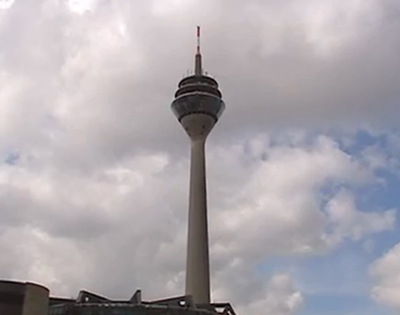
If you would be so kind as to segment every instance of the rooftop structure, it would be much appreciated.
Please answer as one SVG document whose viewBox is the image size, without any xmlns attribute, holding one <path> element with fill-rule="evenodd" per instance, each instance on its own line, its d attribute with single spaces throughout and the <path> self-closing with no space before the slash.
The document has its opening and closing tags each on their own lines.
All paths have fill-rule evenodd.
<svg viewBox="0 0 400 315">
<path fill-rule="evenodd" d="M 221 303 L 202 305 L 196 305 L 190 296 L 184 296 L 165 299 L 152 301 L 142 301 L 141 290 L 137 290 L 129 300 L 119 300 L 111 299 L 83 290 L 79 292 L 77 299 L 70 299 L 50 298 L 49 315 L 141 315 L 214 315 L 218 314 L 225 315 L 236 315 L 229 303 Z"/>
</svg>

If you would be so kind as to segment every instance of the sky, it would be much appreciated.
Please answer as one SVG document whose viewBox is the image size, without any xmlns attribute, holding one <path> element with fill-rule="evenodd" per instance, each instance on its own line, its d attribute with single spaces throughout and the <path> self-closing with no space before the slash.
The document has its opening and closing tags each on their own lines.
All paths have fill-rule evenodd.
<svg viewBox="0 0 400 315">
<path fill-rule="evenodd" d="M 238 314 L 311 315 L 392 315 L 400 313 L 400 225 L 399 221 L 400 149 L 399 104 L 400 96 L 400 0 L 394 0 L 139 0 L 0 0 L 0 278 L 37 282 L 49 287 L 53 296 L 74 297 L 81 288 L 115 298 L 129 298 L 137 288 L 142 289 L 144 300 L 183 294 L 188 200 L 189 162 L 189 140 L 169 108 L 179 80 L 193 70 L 197 24 L 202 27 L 202 51 L 205 70 L 218 80 L 227 108 L 208 139 L 207 154 L 211 266 L 213 301 L 230 301 Z"/>
</svg>

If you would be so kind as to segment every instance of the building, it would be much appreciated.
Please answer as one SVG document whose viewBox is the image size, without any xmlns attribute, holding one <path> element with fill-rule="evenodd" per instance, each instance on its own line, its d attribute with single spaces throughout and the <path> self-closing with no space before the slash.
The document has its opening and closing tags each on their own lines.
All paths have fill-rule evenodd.
<svg viewBox="0 0 400 315">
<path fill-rule="evenodd" d="M 80 291 L 77 299 L 69 299 L 51 298 L 48 315 L 53 315 L 213 315 L 217 314 L 226 315 L 236 315 L 229 303 L 225 303 L 201 305 L 195 305 L 190 296 L 185 296 L 153 301 L 142 301 L 141 295 L 141 291 L 137 290 L 130 300 L 117 300 L 111 299 L 92 293 L 85 291 Z"/>
<path fill-rule="evenodd" d="M 0 315 L 47 315 L 49 300 L 49 290 L 43 286 L 33 283 L 0 280 Z"/>
<path fill-rule="evenodd" d="M 175 98 L 171 106 L 174 113 L 190 138 L 191 146 L 191 155 L 189 201 L 189 213 L 186 268 L 186 295 L 191 295 L 196 303 L 206 304 L 210 302 L 210 276 L 207 208 L 206 173 L 205 154 L 205 146 L 207 137 L 220 117 L 225 107 L 217 81 L 203 73 L 202 64 L 202 57 L 200 51 L 200 30 L 198 26 L 197 31 L 197 51 L 195 57 L 195 74 L 184 78 L 179 83 Z"/>
</svg>

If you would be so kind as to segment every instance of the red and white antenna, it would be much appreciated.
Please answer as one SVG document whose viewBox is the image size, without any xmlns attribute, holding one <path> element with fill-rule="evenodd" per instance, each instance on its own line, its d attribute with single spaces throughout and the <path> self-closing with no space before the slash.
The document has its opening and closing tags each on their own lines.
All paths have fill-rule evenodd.
<svg viewBox="0 0 400 315">
<path fill-rule="evenodd" d="M 195 58 L 195 75 L 197 76 L 201 76 L 203 72 L 202 67 L 202 60 L 200 50 L 200 26 L 197 26 L 197 50 Z"/>
<path fill-rule="evenodd" d="M 197 26 L 197 54 L 200 54 L 200 26 Z"/>
</svg>

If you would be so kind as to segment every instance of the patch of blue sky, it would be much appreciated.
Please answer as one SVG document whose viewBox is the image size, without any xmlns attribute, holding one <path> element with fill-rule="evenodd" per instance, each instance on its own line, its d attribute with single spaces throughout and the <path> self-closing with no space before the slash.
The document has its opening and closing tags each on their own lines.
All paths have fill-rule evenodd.
<svg viewBox="0 0 400 315">
<path fill-rule="evenodd" d="M 384 180 L 384 183 L 371 184 L 363 187 L 351 187 L 351 190 L 356 197 L 357 209 L 364 212 L 377 211 L 383 211 L 389 209 L 397 209 L 397 219 L 395 225 L 394 232 L 387 232 L 379 233 L 373 236 L 374 248 L 373 252 L 379 256 L 384 252 L 388 250 L 400 241 L 399 233 L 400 229 L 399 208 L 400 210 L 400 195 L 398 191 L 400 184 L 400 179 L 396 173 L 389 169 L 381 169 L 376 171 L 376 176 Z M 355 135 L 351 145 L 341 145 L 341 149 L 353 156 L 359 157 L 365 148 L 371 146 L 376 146 L 380 151 L 389 156 L 392 154 L 388 138 L 389 133 L 372 133 L 366 130 L 359 130 Z M 321 193 L 326 196 L 331 196 L 342 187 L 335 186 L 328 182 L 327 185 L 322 189 Z"/>
<path fill-rule="evenodd" d="M 340 148 L 344 151 L 351 155 L 355 155 L 361 152 L 366 147 L 370 146 L 377 145 L 384 148 L 387 144 L 386 138 L 384 134 L 373 134 L 367 130 L 358 130 L 354 135 L 351 142 L 341 141 L 341 137 L 337 137 Z M 346 139 L 345 137 L 342 139 Z"/>
<path fill-rule="evenodd" d="M 374 302 L 370 297 L 370 290 L 372 286 L 369 270 L 370 264 L 400 241 L 400 220 L 396 219 L 394 231 L 387 231 L 375 234 L 367 238 L 372 246 L 365 246 L 365 240 L 358 241 L 346 240 L 336 249 L 323 255 L 303 257 L 272 257 L 257 267 L 258 274 L 267 279 L 274 274 L 284 272 L 290 272 L 295 282 L 296 287 L 300 289 L 305 296 L 305 304 L 299 315 L 335 315 L 339 314 L 350 315 L 394 315 L 393 311 Z M 400 195 L 397 190 L 400 185 L 400 178 L 393 170 L 383 168 L 376 171 L 377 177 L 384 179 L 384 183 L 373 183 L 360 187 L 348 187 L 341 183 L 327 182 L 320 192 L 322 197 L 321 203 L 325 202 L 342 188 L 347 188 L 356 196 L 357 210 L 365 212 L 379 212 L 389 209 L 400 209 Z M 388 133 L 378 132 L 371 132 L 366 129 L 355 132 L 349 136 L 345 132 L 333 131 L 326 134 L 338 142 L 339 148 L 350 155 L 360 159 L 365 149 L 373 146 L 388 157 L 393 155 L 388 138 Z M 310 145 L 317 135 L 309 133 L 301 135 L 300 145 Z M 287 140 L 277 139 L 271 141 L 269 145 L 286 145 L 285 142 L 290 141 L 290 136 Z M 248 146 L 244 151 L 250 154 Z"/>
<path fill-rule="evenodd" d="M 373 253 L 378 256 L 380 256 L 391 248 L 396 244 L 400 242 L 400 198 L 398 187 L 400 187 L 400 181 L 398 177 L 392 174 L 386 174 L 385 177 L 386 184 L 371 188 L 369 187 L 359 189 L 355 191 L 356 195 L 360 197 L 358 201 L 359 208 L 364 211 L 374 210 L 377 211 L 382 211 L 386 209 L 396 209 L 397 214 L 394 230 L 390 232 L 378 233 L 373 237 L 374 247 Z"/>
<path fill-rule="evenodd" d="M 20 158 L 20 154 L 17 152 L 9 152 L 8 154 L 7 152 L 4 162 L 7 164 L 12 165 L 16 165 L 18 162 Z"/>
<path fill-rule="evenodd" d="M 357 242 L 347 240 L 336 249 L 324 255 L 304 257 L 281 257 L 269 258 L 268 261 L 258 266 L 258 271 L 267 278 L 278 272 L 290 272 L 297 287 L 303 292 L 305 299 L 305 304 L 299 315 L 335 315 L 339 314 L 358 315 L 380 314 L 385 315 L 394 315 L 393 311 L 374 302 L 370 297 L 370 290 L 373 285 L 369 276 L 369 268 L 372 262 L 378 258 L 400 241 L 400 220 L 398 219 L 395 224 L 394 231 L 387 231 L 372 235 L 367 239 L 373 245 L 366 251 L 364 240 Z M 397 190 L 400 185 L 399 177 L 389 170 L 382 169 L 378 171 L 377 175 L 385 180 L 385 184 L 374 183 L 361 187 L 348 187 L 356 197 L 356 203 L 359 211 L 368 212 L 374 212 L 400 208 L 400 195 Z M 385 153 L 390 154 L 386 136 L 381 134 L 377 136 L 373 135 L 366 131 L 360 131 L 355 136 L 355 140 L 344 144 L 340 144 L 341 149 L 353 156 L 359 156 L 366 147 L 376 146 Z M 345 186 L 331 182 L 326 184 L 320 192 L 323 196 L 330 197 Z"/>
<path fill-rule="evenodd" d="M 295 280 L 296 286 L 303 292 L 310 294 L 335 294 L 342 295 L 346 294 L 357 295 L 363 295 L 367 293 L 369 289 L 369 284 L 368 270 L 371 258 L 370 256 L 359 243 L 346 242 L 339 247 L 327 253 L 313 256 L 293 257 L 274 257 L 270 258 L 265 263 L 258 265 L 258 272 L 269 278 L 272 274 L 284 272 L 289 272 Z"/>
<path fill-rule="evenodd" d="M 396 315 L 393 311 L 383 306 L 378 305 L 365 296 L 358 296 L 323 294 L 306 294 L 304 297 L 304 304 L 302 308 L 298 313 L 298 315 L 367 315 Z"/>
<path fill-rule="evenodd" d="M 285 272 L 289 272 L 294 280 L 295 287 L 301 291 L 304 296 L 305 303 L 299 314 L 302 315 L 329 315 L 348 314 L 361 315 L 371 314 L 394 315 L 390 310 L 377 304 L 371 299 L 369 294 L 372 284 L 368 274 L 371 258 L 359 243 L 346 242 L 341 246 L 325 255 L 321 255 L 308 257 L 276 257 L 268 259 L 268 262 L 258 266 L 258 272 L 267 278 L 277 273 Z"/>
<path fill-rule="evenodd" d="M 373 248 L 372 252 L 376 252 L 379 255 L 392 247 L 397 243 L 400 242 L 400 234 L 397 232 L 400 231 L 400 220 L 399 216 L 400 200 L 400 196 L 398 192 L 398 188 L 400 185 L 400 180 L 395 176 L 388 174 L 385 178 L 387 185 L 373 184 L 362 187 L 346 187 L 346 185 L 335 185 L 331 183 L 327 183 L 320 191 L 321 195 L 321 211 L 324 211 L 324 207 L 331 197 L 332 197 L 343 188 L 347 188 L 354 194 L 357 210 L 363 212 L 381 213 L 387 210 L 392 209 L 396 210 L 396 219 L 393 230 L 383 231 L 379 233 L 372 235 L 371 238 L 373 241 Z M 331 228 L 334 228 L 328 226 L 326 231 L 329 233 Z"/>
<path fill-rule="evenodd" d="M 369 185 L 365 187 L 354 188 L 353 191 L 357 198 L 357 205 L 361 211 L 383 211 L 387 209 L 397 209 L 397 218 L 395 226 L 395 232 L 391 233 L 381 233 L 374 236 L 375 252 L 379 255 L 391 248 L 400 241 L 399 233 L 400 229 L 399 211 L 400 205 L 400 195 L 398 189 L 400 185 L 400 179 L 397 173 L 389 169 L 381 169 L 375 172 L 377 176 L 384 180 L 384 184 Z M 361 153 L 364 148 L 368 146 L 376 146 L 383 153 L 391 156 L 392 154 L 388 139 L 389 133 L 382 133 L 372 134 L 367 131 L 359 131 L 356 136 L 356 140 L 353 145 L 347 148 L 348 153 L 356 156 Z"/>
</svg>

